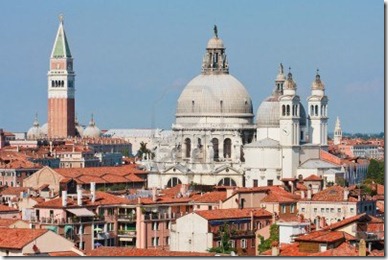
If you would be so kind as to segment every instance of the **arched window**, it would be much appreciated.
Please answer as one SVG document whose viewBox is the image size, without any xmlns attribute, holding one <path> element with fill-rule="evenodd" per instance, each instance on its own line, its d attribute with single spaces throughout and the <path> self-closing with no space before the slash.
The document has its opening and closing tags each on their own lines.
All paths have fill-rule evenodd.
<svg viewBox="0 0 388 260">
<path fill-rule="evenodd" d="M 315 105 L 315 116 L 318 116 L 318 105 Z"/>
<path fill-rule="evenodd" d="M 282 115 L 285 116 L 285 105 L 282 105 Z"/>
<path fill-rule="evenodd" d="M 190 138 L 186 138 L 185 141 L 185 156 L 186 158 L 190 158 L 191 152 L 191 142 Z"/>
<path fill-rule="evenodd" d="M 287 116 L 291 115 L 290 114 L 290 105 L 287 105 Z"/>
<path fill-rule="evenodd" d="M 220 100 L 220 107 L 222 113 L 223 111 L 223 100 Z"/>
<path fill-rule="evenodd" d="M 310 107 L 310 116 L 313 116 L 314 114 L 314 107 L 312 104 Z"/>
<path fill-rule="evenodd" d="M 54 87 L 54 81 L 51 81 L 51 86 Z"/>
<path fill-rule="evenodd" d="M 174 177 L 170 179 L 167 184 L 167 187 L 173 187 L 179 184 L 183 184 L 182 183 L 179 178 L 175 177 Z"/>
<path fill-rule="evenodd" d="M 195 102 L 196 101 L 192 100 L 192 112 L 194 112 L 194 108 Z"/>
<path fill-rule="evenodd" d="M 292 108 L 292 116 L 295 116 L 295 105 L 293 105 Z"/>
<path fill-rule="evenodd" d="M 226 138 L 224 141 L 224 158 L 231 158 L 231 140 L 230 138 Z"/>
<path fill-rule="evenodd" d="M 198 141 L 197 145 L 199 147 L 197 148 L 202 148 L 201 138 L 198 138 L 197 142 Z"/>
<path fill-rule="evenodd" d="M 303 175 L 301 174 L 298 175 L 298 180 L 301 181 L 303 181 Z"/>
<path fill-rule="evenodd" d="M 213 138 L 211 142 L 212 142 L 213 147 L 214 155 L 213 159 L 216 160 L 220 159 L 219 158 L 219 142 L 217 138 Z"/>
<path fill-rule="evenodd" d="M 228 178 L 224 178 L 219 181 L 218 186 L 237 186 L 235 181 L 231 178 L 227 177 Z"/>
</svg>

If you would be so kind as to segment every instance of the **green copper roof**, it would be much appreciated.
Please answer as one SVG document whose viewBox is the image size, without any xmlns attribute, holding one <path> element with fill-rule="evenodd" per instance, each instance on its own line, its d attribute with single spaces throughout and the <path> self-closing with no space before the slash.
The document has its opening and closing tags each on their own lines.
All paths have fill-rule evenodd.
<svg viewBox="0 0 388 260">
<path fill-rule="evenodd" d="M 54 47 L 52 57 L 54 58 L 58 58 L 71 57 L 71 54 L 70 49 L 68 44 L 67 39 L 65 32 L 63 28 L 63 23 L 61 23 L 57 33 L 56 42 L 54 43 Z"/>
</svg>

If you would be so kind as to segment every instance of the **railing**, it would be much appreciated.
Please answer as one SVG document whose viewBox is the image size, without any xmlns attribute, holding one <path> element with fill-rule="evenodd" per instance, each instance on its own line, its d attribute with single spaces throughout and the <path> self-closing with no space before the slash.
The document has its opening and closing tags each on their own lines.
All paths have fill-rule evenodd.
<svg viewBox="0 0 388 260">
<path fill-rule="evenodd" d="M 105 220 L 104 216 L 96 216 L 94 217 L 68 217 L 67 219 L 63 218 L 43 217 L 38 218 L 34 217 L 30 217 L 31 222 L 35 223 L 46 224 L 55 224 L 59 225 L 70 224 L 74 224 L 92 222 L 105 221 Z"/>
<path fill-rule="evenodd" d="M 132 237 L 136 237 L 136 230 L 119 230 L 118 232 L 118 236 Z"/>
<path fill-rule="evenodd" d="M 119 221 L 127 221 L 136 222 L 136 215 L 135 215 L 119 214 L 117 217 Z"/>
<path fill-rule="evenodd" d="M 251 230 L 231 230 L 229 234 L 230 234 L 230 238 L 236 238 L 240 237 L 255 236 L 255 231 Z M 215 233 L 214 234 L 214 239 L 216 239 L 220 238 L 223 233 L 224 232 L 218 231 Z"/>
<path fill-rule="evenodd" d="M 174 220 L 178 218 L 187 214 L 182 212 L 180 213 L 156 213 L 146 214 L 145 216 L 145 220 L 167 220 L 169 219 Z"/>
</svg>

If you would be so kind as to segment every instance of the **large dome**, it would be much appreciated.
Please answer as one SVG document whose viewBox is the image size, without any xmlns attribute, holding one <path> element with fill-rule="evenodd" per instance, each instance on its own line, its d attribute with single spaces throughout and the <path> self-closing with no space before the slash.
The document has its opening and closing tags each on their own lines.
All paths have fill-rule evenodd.
<svg viewBox="0 0 388 260">
<path fill-rule="evenodd" d="M 82 137 L 87 138 L 97 138 L 101 136 L 101 131 L 96 125 L 92 114 L 91 121 L 90 120 L 89 125 L 83 130 Z"/>
<path fill-rule="evenodd" d="M 252 102 L 249 94 L 241 82 L 231 75 L 229 74 L 201 74 L 190 81 L 182 92 L 178 100 L 176 116 L 199 115 L 204 116 L 219 116 L 221 113 L 223 116 L 248 114 L 251 116 L 253 115 Z"/>
</svg>

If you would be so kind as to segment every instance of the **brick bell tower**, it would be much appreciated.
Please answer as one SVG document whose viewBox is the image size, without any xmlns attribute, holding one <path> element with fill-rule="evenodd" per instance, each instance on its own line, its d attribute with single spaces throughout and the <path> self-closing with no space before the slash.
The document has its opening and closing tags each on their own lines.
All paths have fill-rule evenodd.
<svg viewBox="0 0 388 260">
<path fill-rule="evenodd" d="M 69 136 L 75 136 L 75 88 L 74 84 L 75 76 L 73 69 L 73 61 L 64 28 L 63 14 L 59 16 L 60 23 L 56 36 L 50 59 L 50 69 L 48 73 L 48 138 L 65 138 Z"/>
</svg>

